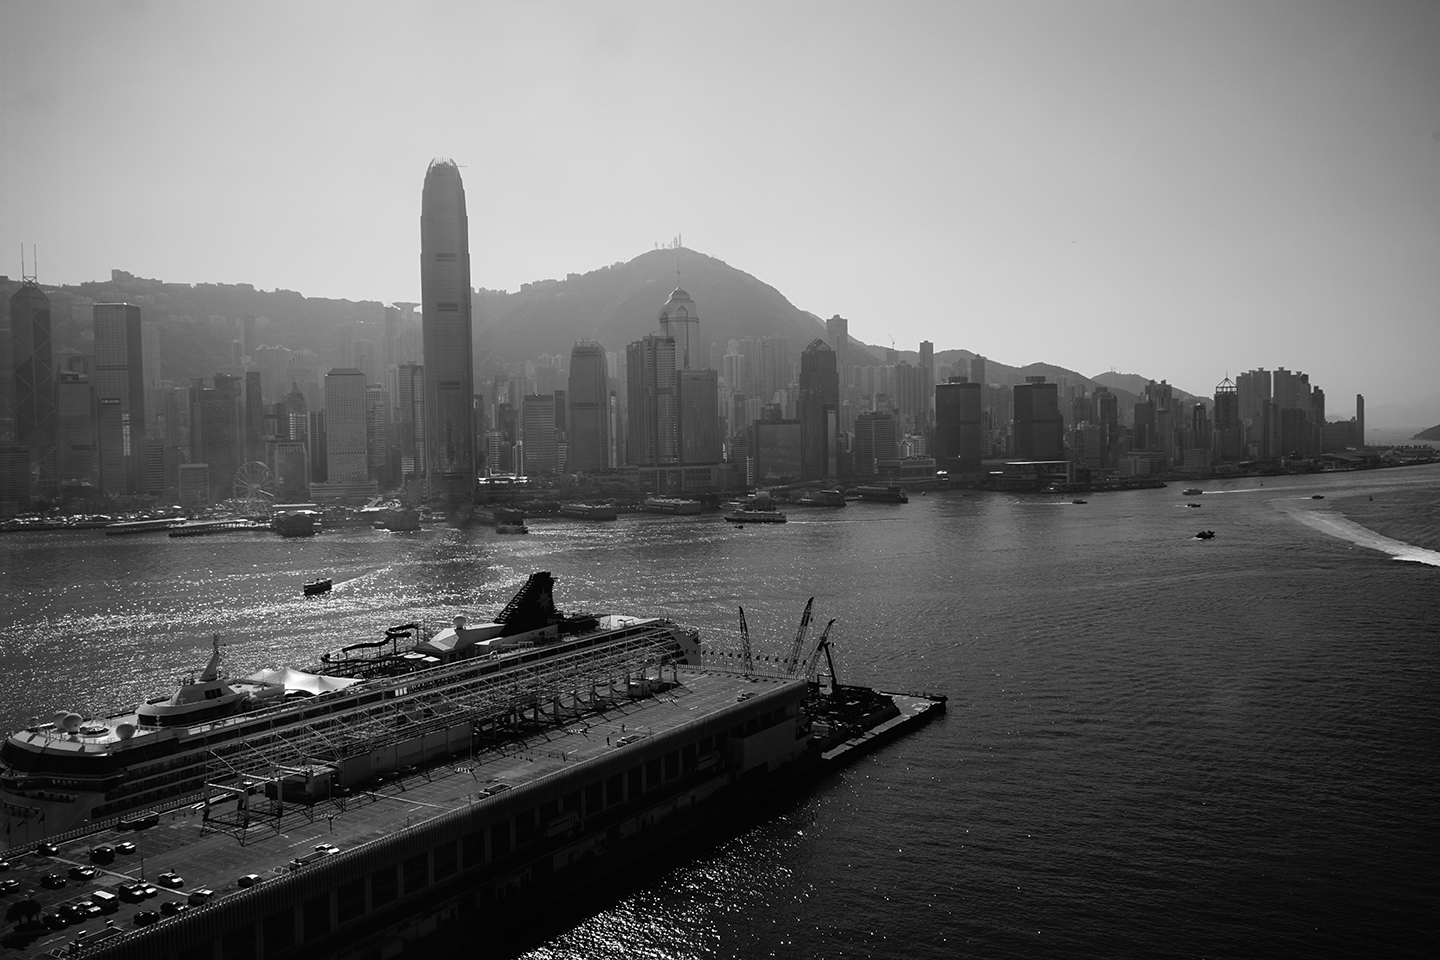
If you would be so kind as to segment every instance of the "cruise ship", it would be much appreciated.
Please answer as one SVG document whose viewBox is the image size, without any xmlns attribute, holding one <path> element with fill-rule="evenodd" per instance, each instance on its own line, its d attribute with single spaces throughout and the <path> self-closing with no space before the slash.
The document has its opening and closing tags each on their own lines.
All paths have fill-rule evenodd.
<svg viewBox="0 0 1440 960">
<path fill-rule="evenodd" d="M 551 683 L 601 667 L 624 671 L 627 664 L 699 664 L 699 632 L 662 618 L 562 614 L 554 605 L 552 575 L 537 571 L 491 622 L 468 626 L 463 617 L 430 638 L 415 624 L 390 629 L 382 642 L 353 644 L 325 655 L 315 670 L 268 670 L 234 680 L 226 674 L 218 635 L 207 664 L 170 694 L 146 700 L 129 713 L 100 719 L 63 711 L 9 735 L 0 747 L 0 806 L 9 843 L 30 842 L 129 815 L 138 810 L 195 802 L 204 792 L 256 778 L 274 778 L 278 767 L 312 772 L 282 788 L 302 792 L 318 790 L 313 771 L 321 766 L 339 784 L 365 779 L 387 766 L 420 764 L 469 746 L 473 720 L 542 674 Z"/>
<path fill-rule="evenodd" d="M 626 868 L 687 855 L 689 836 L 726 830 L 771 802 L 944 713 L 943 695 L 890 693 L 838 681 L 826 631 L 804 646 L 809 606 L 788 667 L 758 664 L 750 651 L 698 646 L 697 633 L 663 619 L 561 616 L 552 609 L 549 574 L 536 574 L 493 624 L 455 627 L 425 640 L 407 625 L 367 650 L 353 644 L 324 661 L 349 676 L 251 677 L 248 701 L 205 694 L 246 685 L 224 680 L 218 657 L 181 693 L 104 726 L 133 725 L 128 736 L 105 741 L 96 724 L 69 720 L 22 733 L 5 745 L 7 759 L 39 738 L 66 761 L 41 774 L 57 781 L 94 753 L 120 769 L 116 785 L 138 775 L 171 798 L 120 818 L 99 819 L 41 841 L 11 835 L 0 897 L 19 889 L 27 899 L 0 947 L 19 960 L 182 960 L 190 957 L 338 960 L 521 952 L 537 935 L 583 910 Z M 255 689 L 295 689 L 299 680 L 313 687 L 297 706 L 283 692 L 253 701 Z M 202 793 L 184 795 L 205 752 L 213 754 Z M 130 758 L 122 745 L 148 741 L 150 753 Z M 101 747 L 66 748 L 86 737 Z"/>
</svg>

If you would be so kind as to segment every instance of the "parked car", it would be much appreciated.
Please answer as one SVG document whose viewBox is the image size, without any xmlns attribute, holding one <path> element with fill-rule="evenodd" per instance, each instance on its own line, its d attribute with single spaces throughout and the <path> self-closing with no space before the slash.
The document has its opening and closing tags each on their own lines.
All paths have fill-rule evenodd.
<svg viewBox="0 0 1440 960">
<path fill-rule="evenodd" d="M 172 871 L 159 874 L 156 880 L 163 886 L 174 888 L 179 888 L 184 886 L 184 878 Z"/>
<path fill-rule="evenodd" d="M 68 874 L 71 879 L 82 881 L 93 879 L 98 872 L 95 867 L 75 865 L 69 868 Z"/>
<path fill-rule="evenodd" d="M 146 926 L 161 920 L 161 916 L 157 911 L 138 911 L 133 918 L 133 923 L 137 926 Z"/>
<path fill-rule="evenodd" d="M 19 880 L 13 879 L 0 880 L 0 894 L 6 894 L 16 889 L 21 885 Z"/>
<path fill-rule="evenodd" d="M 137 849 L 135 843 L 128 841 L 123 841 L 114 845 L 114 851 L 119 854 L 126 855 L 134 853 Z"/>
<path fill-rule="evenodd" d="M 90 849 L 90 860 L 95 863 L 108 864 L 114 860 L 116 851 L 113 847 L 107 845 L 103 845 Z"/>
<path fill-rule="evenodd" d="M 238 878 L 237 885 L 241 888 L 247 888 L 260 882 L 262 878 L 257 874 L 251 873 Z"/>
<path fill-rule="evenodd" d="M 37 852 L 43 855 L 52 856 L 57 855 L 59 851 L 58 845 L 52 842 L 43 842 L 37 846 Z"/>
<path fill-rule="evenodd" d="M 65 887 L 67 882 L 65 878 L 53 872 L 42 877 L 40 883 L 44 886 L 51 889 L 57 889 Z"/>
<path fill-rule="evenodd" d="M 48 929 L 56 930 L 61 929 L 68 925 L 70 922 L 58 913 L 54 912 L 42 914 L 41 921 Z"/>
<path fill-rule="evenodd" d="M 175 900 L 168 900 L 160 905 L 160 913 L 165 916 L 173 916 L 179 914 L 190 908 L 186 904 Z"/>
<path fill-rule="evenodd" d="M 0 858 L 0 872 L 5 872 L 9 870 L 11 865 L 9 861 Z"/>
<path fill-rule="evenodd" d="M 189 894 L 188 903 L 192 906 L 201 906 L 209 902 L 214 897 L 214 891 L 207 888 L 202 888 L 193 891 Z"/>
</svg>

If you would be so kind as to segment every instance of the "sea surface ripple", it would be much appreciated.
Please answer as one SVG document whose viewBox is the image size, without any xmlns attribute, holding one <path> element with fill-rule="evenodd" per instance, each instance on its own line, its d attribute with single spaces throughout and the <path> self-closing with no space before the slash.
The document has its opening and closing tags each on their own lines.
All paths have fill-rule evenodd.
<svg viewBox="0 0 1440 960">
<path fill-rule="evenodd" d="M 203 664 L 211 632 L 221 633 L 232 673 L 313 663 L 322 651 L 381 634 L 389 624 L 491 616 L 534 569 L 552 570 L 565 609 L 662 614 L 699 626 L 706 643 L 738 649 L 736 606 L 744 606 L 759 653 L 776 657 L 789 649 L 804 600 L 813 595 L 818 626 L 831 618 L 841 681 L 949 694 L 945 718 L 597 895 L 573 927 L 537 932 L 531 958 L 1307 956 L 1403 955 L 1435 940 L 1440 781 L 1437 619 L 1440 573 L 1423 547 L 1355 525 L 1335 503 L 1344 497 L 1440 499 L 1440 470 L 1433 466 L 1353 474 L 1212 482 L 1198 498 L 1171 489 L 1091 496 L 1088 504 L 994 494 L 933 492 L 903 505 L 853 504 L 840 511 L 792 509 L 789 525 L 733 529 L 716 517 L 627 517 L 613 523 L 534 519 L 529 537 L 501 537 L 488 530 L 331 531 L 305 541 L 242 533 L 189 539 L 73 532 L 0 535 L 0 728 L 64 708 L 98 715 L 125 709 Z M 302 581 L 331 575 L 335 592 L 320 600 L 300 597 Z"/>
</svg>

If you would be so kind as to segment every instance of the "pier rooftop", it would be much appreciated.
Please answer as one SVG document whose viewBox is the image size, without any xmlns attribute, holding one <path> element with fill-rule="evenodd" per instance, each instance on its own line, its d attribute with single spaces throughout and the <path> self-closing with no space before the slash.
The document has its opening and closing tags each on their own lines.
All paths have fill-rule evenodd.
<svg viewBox="0 0 1440 960">
<path fill-rule="evenodd" d="M 646 740 L 720 714 L 745 701 L 776 696 L 792 701 L 804 680 L 743 676 L 694 668 L 666 667 L 657 691 L 642 696 L 634 687 L 603 691 L 594 703 L 546 708 L 547 713 L 514 730 L 513 739 L 418 769 L 409 768 L 311 805 L 286 801 L 279 815 L 252 812 L 267 805 L 262 796 L 252 797 L 248 827 L 236 822 L 236 800 L 212 801 L 207 818 L 203 802 L 163 812 L 152 827 L 137 830 L 103 829 L 57 841 L 53 854 L 32 842 L 0 856 L 0 906 L 8 912 L 20 901 L 37 901 L 42 916 L 58 915 L 67 904 L 81 916 L 64 926 L 19 925 L 13 916 L 6 917 L 0 959 L 83 955 L 112 948 L 185 919 L 185 911 L 210 909 L 224 899 L 254 895 L 270 882 L 334 857 L 342 861 L 368 844 L 467 805 L 484 804 L 517 787 L 542 781 L 594 760 L 629 750 L 643 753 Z M 105 914 L 84 906 L 98 891 L 118 896 Z M 91 850 L 128 844 L 108 862 L 96 862 Z M 137 882 L 148 885 L 147 896 L 135 903 L 121 889 Z M 93 878 L 72 876 L 72 872 L 94 868 Z"/>
</svg>

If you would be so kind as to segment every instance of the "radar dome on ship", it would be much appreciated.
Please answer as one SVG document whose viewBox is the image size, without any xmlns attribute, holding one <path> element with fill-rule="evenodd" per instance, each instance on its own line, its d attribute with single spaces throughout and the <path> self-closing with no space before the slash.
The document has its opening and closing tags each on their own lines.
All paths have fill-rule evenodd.
<svg viewBox="0 0 1440 960">
<path fill-rule="evenodd" d="M 63 728 L 65 719 L 69 713 L 69 711 L 63 710 L 58 710 L 52 714 L 52 723 L 58 728 Z"/>
<path fill-rule="evenodd" d="M 71 712 L 66 712 L 60 725 L 66 732 L 73 733 L 79 728 L 84 718 L 79 713 Z"/>
<path fill-rule="evenodd" d="M 131 738 L 135 732 L 136 728 L 134 724 L 127 722 L 123 722 L 115 726 L 114 731 L 117 737 L 121 740 L 127 740 Z"/>
</svg>

